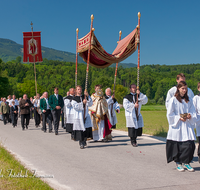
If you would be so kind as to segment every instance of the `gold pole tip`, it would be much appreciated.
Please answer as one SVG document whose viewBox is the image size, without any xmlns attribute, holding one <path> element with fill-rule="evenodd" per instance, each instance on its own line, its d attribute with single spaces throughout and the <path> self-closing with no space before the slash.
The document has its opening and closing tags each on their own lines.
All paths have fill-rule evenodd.
<svg viewBox="0 0 200 190">
<path fill-rule="evenodd" d="M 136 28 L 140 28 L 139 24 L 138 26 L 137 24 Z"/>
<path fill-rule="evenodd" d="M 122 35 L 122 31 L 119 31 L 119 35 L 121 36 Z"/>
<path fill-rule="evenodd" d="M 138 18 L 142 17 L 141 16 L 141 13 L 139 11 L 138 13 Z"/>
<path fill-rule="evenodd" d="M 92 28 L 93 33 L 95 30 L 95 28 Z"/>
<path fill-rule="evenodd" d="M 94 18 L 93 13 L 91 16 L 91 20 L 95 19 Z"/>
<path fill-rule="evenodd" d="M 77 34 L 79 31 L 78 27 L 76 30 Z"/>
</svg>

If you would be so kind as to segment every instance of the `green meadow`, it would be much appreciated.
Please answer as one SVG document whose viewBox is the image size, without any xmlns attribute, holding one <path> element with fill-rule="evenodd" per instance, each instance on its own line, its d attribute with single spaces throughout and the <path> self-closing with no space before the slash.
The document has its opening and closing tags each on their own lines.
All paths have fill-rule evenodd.
<svg viewBox="0 0 200 190">
<path fill-rule="evenodd" d="M 0 189 L 5 190 L 29 190 L 31 189 L 54 190 L 44 182 L 38 178 L 32 170 L 32 172 L 28 170 L 21 164 L 6 150 L 0 144 Z"/>
<path fill-rule="evenodd" d="M 146 106 L 142 106 L 141 113 L 143 117 L 144 123 L 143 133 L 146 134 L 157 136 L 165 137 L 167 136 L 168 126 L 168 122 L 166 116 L 166 110 L 164 105 L 144 105 Z M 128 131 L 126 127 L 125 110 L 121 108 L 120 113 L 121 114 L 117 114 L 117 121 L 118 119 L 117 128 L 119 130 Z"/>
</svg>

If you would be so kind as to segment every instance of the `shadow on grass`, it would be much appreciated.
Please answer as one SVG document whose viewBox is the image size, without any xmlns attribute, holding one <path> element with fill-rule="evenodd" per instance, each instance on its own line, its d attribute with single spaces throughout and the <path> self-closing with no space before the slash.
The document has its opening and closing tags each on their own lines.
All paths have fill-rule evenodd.
<svg viewBox="0 0 200 190">
<path fill-rule="evenodd" d="M 167 137 L 167 133 L 164 128 L 163 125 L 162 127 L 161 125 L 159 129 L 155 129 L 157 130 L 152 134 L 155 136 L 157 136 L 166 138 Z"/>
</svg>

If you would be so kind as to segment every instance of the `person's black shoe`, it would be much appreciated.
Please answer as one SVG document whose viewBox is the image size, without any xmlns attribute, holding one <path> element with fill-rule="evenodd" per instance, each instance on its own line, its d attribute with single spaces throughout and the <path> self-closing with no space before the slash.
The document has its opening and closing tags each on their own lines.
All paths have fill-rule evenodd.
<svg viewBox="0 0 200 190">
<path fill-rule="evenodd" d="M 28 126 L 26 126 L 26 129 L 28 129 Z"/>
<path fill-rule="evenodd" d="M 50 130 L 49 129 L 49 133 L 52 133 L 54 131 Z"/>
<path fill-rule="evenodd" d="M 38 128 L 38 125 L 36 125 L 36 128 Z"/>
<path fill-rule="evenodd" d="M 55 135 L 58 135 L 58 132 L 56 130 Z"/>
<path fill-rule="evenodd" d="M 80 149 L 84 149 L 84 145 L 82 143 L 80 146 Z"/>
<path fill-rule="evenodd" d="M 25 128 L 22 128 L 22 130 L 25 130 Z"/>
<path fill-rule="evenodd" d="M 13 127 L 14 128 L 15 128 L 14 124 Z"/>
<path fill-rule="evenodd" d="M 137 147 L 138 146 L 137 142 L 133 142 L 131 143 L 133 147 Z"/>
</svg>

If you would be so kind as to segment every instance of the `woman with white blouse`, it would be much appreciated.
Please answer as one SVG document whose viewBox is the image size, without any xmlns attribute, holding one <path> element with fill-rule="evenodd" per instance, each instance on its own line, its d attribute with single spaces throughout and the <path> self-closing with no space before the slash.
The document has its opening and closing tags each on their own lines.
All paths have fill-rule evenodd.
<svg viewBox="0 0 200 190">
<path fill-rule="evenodd" d="M 194 169 L 190 166 L 190 162 L 192 161 L 195 148 L 195 143 L 193 142 L 197 139 L 196 138 L 194 130 L 194 125 L 197 119 L 196 112 L 193 104 L 193 100 L 187 96 L 187 86 L 186 82 L 182 81 L 177 85 L 177 90 L 174 96 L 170 99 L 169 104 L 167 110 L 167 117 L 169 125 L 169 128 L 167 136 L 166 149 L 167 162 L 175 161 L 176 163 L 176 167 L 178 171 L 184 171 L 183 165 L 184 166 L 185 166 L 188 171 L 194 171 Z"/>
</svg>

